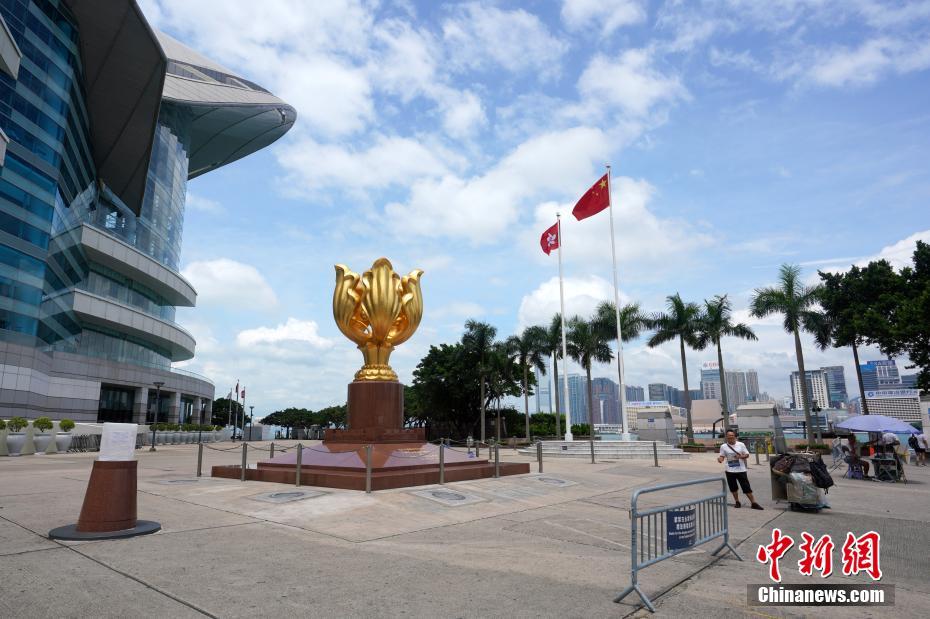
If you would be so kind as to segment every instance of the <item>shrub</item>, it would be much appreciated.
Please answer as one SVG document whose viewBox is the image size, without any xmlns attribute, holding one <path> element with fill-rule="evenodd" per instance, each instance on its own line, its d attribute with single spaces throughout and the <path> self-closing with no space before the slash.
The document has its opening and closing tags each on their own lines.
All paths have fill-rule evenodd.
<svg viewBox="0 0 930 619">
<path fill-rule="evenodd" d="M 0 419 L 0 430 L 2 430 L 6 429 L 7 425 L 5 420 L 1 419 Z"/>
<path fill-rule="evenodd" d="M 28 423 L 26 419 L 16 416 L 18 417 L 12 417 L 7 424 L 10 432 L 20 432 L 23 428 L 27 427 Z"/>
<path fill-rule="evenodd" d="M 60 431 L 65 432 L 69 432 L 74 429 L 75 423 L 71 420 L 66 418 L 61 420 L 59 424 Z"/>
<path fill-rule="evenodd" d="M 33 428 L 38 431 L 44 433 L 52 429 L 53 425 L 52 421 L 47 417 L 40 417 L 33 421 Z"/>
</svg>

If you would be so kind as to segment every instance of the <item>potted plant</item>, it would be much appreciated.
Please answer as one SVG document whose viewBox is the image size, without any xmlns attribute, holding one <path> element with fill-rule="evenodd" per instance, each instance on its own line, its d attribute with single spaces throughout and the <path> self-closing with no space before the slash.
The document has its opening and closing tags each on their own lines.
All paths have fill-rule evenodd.
<svg viewBox="0 0 930 619">
<path fill-rule="evenodd" d="M 59 431 L 55 437 L 56 446 L 58 453 L 66 453 L 70 446 L 72 439 L 71 431 L 75 428 L 75 423 L 69 419 L 62 419 L 59 423 Z"/>
<path fill-rule="evenodd" d="M 680 444 L 680 447 L 683 451 L 691 453 L 703 453 L 705 450 L 705 446 L 702 444 L 694 442 Z"/>
<path fill-rule="evenodd" d="M 177 424 L 167 424 L 168 426 L 170 440 L 169 441 L 170 444 L 178 444 L 180 436 L 180 426 Z"/>
<path fill-rule="evenodd" d="M 53 439 L 53 435 L 47 432 L 54 427 L 51 420 L 47 417 L 42 416 L 33 421 L 33 441 L 36 454 L 43 454 L 46 450 Z"/>
<path fill-rule="evenodd" d="M 17 416 L 10 419 L 7 423 L 8 432 L 6 440 L 8 452 L 10 456 L 19 456 L 22 449 L 25 443 L 25 433 L 20 431 L 29 425 L 26 419 Z"/>
</svg>

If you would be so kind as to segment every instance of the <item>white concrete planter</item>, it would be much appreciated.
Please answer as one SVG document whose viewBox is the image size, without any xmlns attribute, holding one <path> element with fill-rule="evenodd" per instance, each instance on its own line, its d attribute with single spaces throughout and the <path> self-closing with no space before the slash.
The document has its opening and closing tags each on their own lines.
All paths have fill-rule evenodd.
<svg viewBox="0 0 930 619">
<path fill-rule="evenodd" d="M 192 432 L 186 432 L 185 435 L 185 441 L 183 441 L 187 444 L 190 444 L 196 442 L 196 433 Z"/>
<path fill-rule="evenodd" d="M 54 437 L 52 434 L 43 432 L 44 433 L 35 433 L 33 437 L 34 446 L 36 454 L 44 454 L 49 445 Z"/>
<path fill-rule="evenodd" d="M 24 432 L 10 432 L 7 434 L 6 443 L 9 456 L 19 456 L 21 451 L 25 444 L 26 436 Z"/>
<path fill-rule="evenodd" d="M 159 445 L 165 444 L 166 438 L 166 432 L 164 431 L 156 431 L 156 444 Z"/>
<path fill-rule="evenodd" d="M 168 442 L 173 445 L 178 444 L 179 440 L 179 432 L 175 431 L 172 431 L 168 432 Z"/>
<path fill-rule="evenodd" d="M 55 437 L 56 446 L 58 453 L 66 453 L 70 446 L 72 439 L 72 434 L 69 432 L 59 432 Z"/>
</svg>

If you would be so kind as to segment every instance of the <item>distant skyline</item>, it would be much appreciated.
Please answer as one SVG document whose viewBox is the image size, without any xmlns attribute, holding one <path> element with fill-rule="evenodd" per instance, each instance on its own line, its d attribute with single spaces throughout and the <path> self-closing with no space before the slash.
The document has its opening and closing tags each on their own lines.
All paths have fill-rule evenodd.
<svg viewBox="0 0 930 619">
<path fill-rule="evenodd" d="M 258 416 L 289 405 L 316 409 L 341 402 L 362 357 L 334 326 L 330 310 L 335 262 L 360 271 L 384 254 L 402 272 L 422 267 L 425 314 L 420 329 L 390 360 L 405 383 L 430 345 L 459 340 L 468 317 L 494 324 L 502 339 L 532 324 L 547 324 L 558 307 L 557 262 L 539 251 L 538 238 L 612 163 L 621 294 L 649 311 L 660 311 L 670 293 L 694 302 L 729 292 L 738 318 L 757 330 L 759 342 L 723 340 L 726 367 L 757 369 L 760 389 L 777 397 L 788 395 L 787 375 L 796 368 L 793 343 L 777 316 L 755 320 L 746 311 L 753 288 L 773 284 L 781 262 L 799 263 L 813 282 L 818 268 L 835 270 L 879 256 L 904 265 L 918 239 L 930 240 L 930 146 L 929 13 L 926 3 L 883 4 L 868 0 L 724 3 L 568 0 L 548 3 L 482 2 L 224 2 L 140 0 L 151 24 L 275 93 L 298 109 L 294 129 L 273 147 L 189 183 L 181 270 L 198 290 L 198 307 L 178 310 L 177 320 L 197 338 L 196 358 L 182 367 L 211 377 L 220 397 L 241 380 Z M 600 300 L 612 299 L 610 248 L 605 213 L 580 222 L 563 218 L 567 313 L 588 315 Z M 650 350 L 642 337 L 624 347 L 628 384 L 681 383 L 677 342 Z M 810 367 L 842 366 L 854 377 L 850 350 L 818 351 L 804 335 L 805 359 Z M 689 381 L 697 385 L 701 362 L 716 358 L 715 351 L 688 351 Z M 616 365 L 596 365 L 593 374 L 617 380 Z M 882 358 L 873 348 L 862 359 Z"/>
</svg>

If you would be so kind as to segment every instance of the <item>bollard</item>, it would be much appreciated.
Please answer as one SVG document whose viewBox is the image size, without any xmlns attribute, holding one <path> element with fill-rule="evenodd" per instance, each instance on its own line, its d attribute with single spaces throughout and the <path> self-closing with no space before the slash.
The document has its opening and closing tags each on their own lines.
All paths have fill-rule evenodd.
<svg viewBox="0 0 930 619">
<path fill-rule="evenodd" d="M 366 493 L 371 493 L 372 489 L 372 482 L 371 478 L 372 470 L 372 445 L 365 445 L 366 455 L 366 479 L 365 481 Z"/>
<path fill-rule="evenodd" d="M 590 441 L 590 447 L 591 463 L 595 465 L 595 451 L 593 435 Z"/>
<path fill-rule="evenodd" d="M 296 465 L 295 480 L 295 484 L 298 488 L 301 484 L 302 466 L 302 446 L 299 442 L 297 446 Z"/>
<path fill-rule="evenodd" d="M 499 444 L 495 443 L 494 446 L 494 477 L 499 479 L 500 475 L 500 457 Z"/>
<path fill-rule="evenodd" d="M 659 467 L 657 451 L 657 445 L 656 441 L 653 441 L 654 467 Z"/>
<path fill-rule="evenodd" d="M 476 441 L 475 444 L 475 456 L 477 459 L 480 455 L 480 441 Z"/>
<path fill-rule="evenodd" d="M 768 444 L 768 440 L 767 439 L 764 441 L 764 445 L 766 454 L 766 461 L 770 463 L 770 449 Z"/>
<path fill-rule="evenodd" d="M 756 465 L 760 465 L 760 456 L 759 458 L 760 445 L 758 441 L 755 444 L 755 463 Z"/>
<path fill-rule="evenodd" d="M 444 459 L 445 445 L 441 443 L 439 451 L 439 484 L 445 484 L 445 470 Z"/>
<path fill-rule="evenodd" d="M 242 442 L 242 455 L 241 468 L 240 481 L 245 481 L 246 477 L 247 457 L 247 448 L 248 446 L 246 442 Z"/>
<path fill-rule="evenodd" d="M 273 458 L 274 456 L 274 442 L 272 441 L 270 445 L 270 453 L 269 458 Z"/>
<path fill-rule="evenodd" d="M 543 461 L 542 442 L 537 440 L 537 449 L 538 471 L 539 473 L 543 473 Z"/>
<path fill-rule="evenodd" d="M 201 478 L 202 474 L 202 470 L 203 448 L 203 443 L 198 443 L 198 453 L 197 468 L 197 472 L 196 476 Z"/>
</svg>

